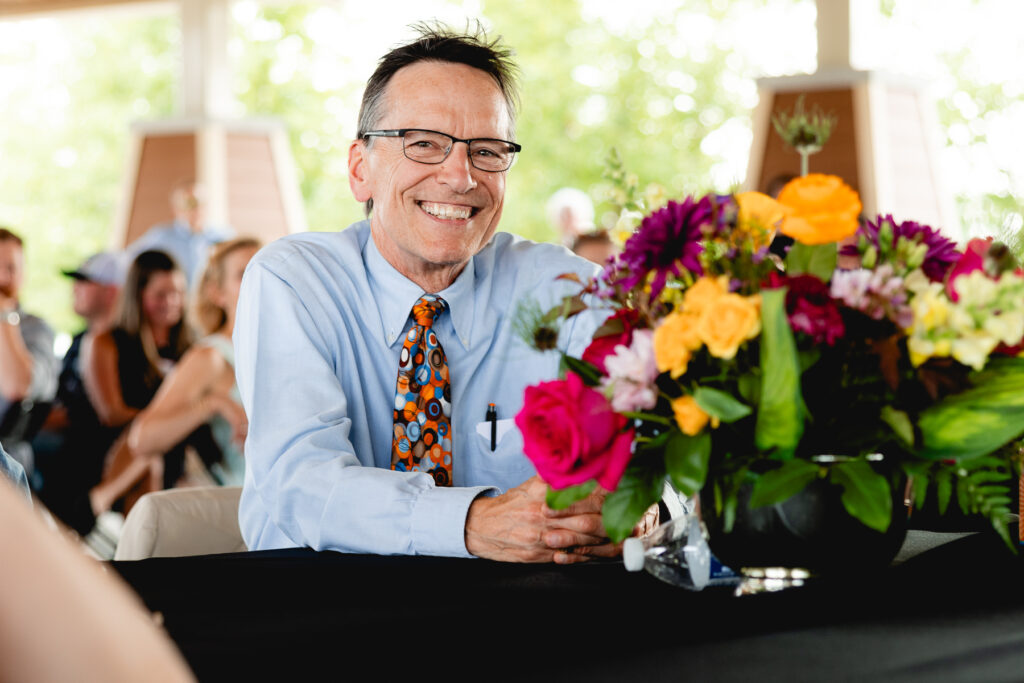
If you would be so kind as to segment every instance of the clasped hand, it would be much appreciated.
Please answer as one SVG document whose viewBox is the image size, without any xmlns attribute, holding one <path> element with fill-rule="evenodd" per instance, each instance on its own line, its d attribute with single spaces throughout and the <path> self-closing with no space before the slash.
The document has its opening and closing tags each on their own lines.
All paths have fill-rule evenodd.
<svg viewBox="0 0 1024 683">
<path fill-rule="evenodd" d="M 494 560 L 520 562 L 552 562 L 566 564 L 586 561 L 593 557 L 613 557 L 621 554 L 621 544 L 614 544 L 608 538 L 601 521 L 601 509 L 608 492 L 599 488 L 586 498 L 562 510 L 553 510 L 545 504 L 547 485 L 535 475 L 522 484 L 499 496 L 477 498 L 470 507 L 465 528 L 467 550 L 473 555 Z"/>
</svg>

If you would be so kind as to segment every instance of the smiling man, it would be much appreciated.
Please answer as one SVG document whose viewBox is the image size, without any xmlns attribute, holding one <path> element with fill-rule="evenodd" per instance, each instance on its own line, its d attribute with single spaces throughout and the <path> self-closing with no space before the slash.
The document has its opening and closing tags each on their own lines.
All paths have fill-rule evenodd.
<svg viewBox="0 0 1024 683">
<path fill-rule="evenodd" d="M 266 247 L 250 264 L 243 285 L 235 334 L 238 382 L 250 421 L 239 523 L 250 550 L 299 546 L 378 554 L 475 555 L 499 560 L 573 562 L 616 553 L 600 525 L 600 494 L 559 513 L 545 508 L 545 487 L 522 452 L 522 438 L 512 423 L 527 385 L 557 376 L 559 355 L 534 351 L 513 332 L 518 301 L 533 297 L 545 309 L 571 288 L 554 278 L 565 272 L 591 276 L 594 267 L 558 246 L 536 244 L 498 231 L 508 173 L 521 146 L 515 142 L 515 85 L 508 51 L 486 39 L 423 26 L 420 38 L 385 55 L 365 88 L 357 138 L 349 148 L 349 182 L 355 197 L 366 205 L 369 218 L 341 232 L 291 236 Z M 562 348 L 579 355 L 599 321 L 582 314 L 565 326 L 560 341 Z"/>
</svg>

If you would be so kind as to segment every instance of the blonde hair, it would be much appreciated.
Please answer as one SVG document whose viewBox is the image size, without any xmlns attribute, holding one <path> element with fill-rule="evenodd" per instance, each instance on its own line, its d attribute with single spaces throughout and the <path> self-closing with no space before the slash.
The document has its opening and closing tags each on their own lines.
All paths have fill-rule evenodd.
<svg viewBox="0 0 1024 683">
<path fill-rule="evenodd" d="M 222 327 L 227 320 L 227 312 L 211 299 L 211 288 L 223 286 L 226 273 L 225 268 L 226 260 L 229 255 L 241 249 L 253 248 L 258 249 L 262 246 L 261 240 L 251 237 L 242 237 L 217 244 L 210 251 L 207 262 L 196 291 L 193 309 L 193 319 L 200 330 L 205 334 L 212 334 Z"/>
</svg>

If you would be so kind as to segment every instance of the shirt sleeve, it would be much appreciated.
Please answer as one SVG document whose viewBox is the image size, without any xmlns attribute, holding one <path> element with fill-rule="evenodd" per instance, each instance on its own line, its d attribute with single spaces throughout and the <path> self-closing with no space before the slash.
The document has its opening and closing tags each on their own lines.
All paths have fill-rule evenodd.
<svg viewBox="0 0 1024 683">
<path fill-rule="evenodd" d="M 488 487 L 435 487 L 432 477 L 424 473 L 404 473 L 373 467 L 373 454 L 356 454 L 349 436 L 354 424 L 349 410 L 355 400 L 391 400 L 374 389 L 370 396 L 346 396 L 339 377 L 356 363 L 345 346 L 344 315 L 324 296 L 295 290 L 294 286 L 261 263 L 251 264 L 243 282 L 234 334 L 238 385 L 250 423 L 245 449 L 247 472 L 239 523 L 249 548 L 275 547 L 282 533 L 292 545 L 359 553 L 466 556 L 464 525 L 470 503 Z"/>
<path fill-rule="evenodd" d="M 22 336 L 26 346 L 33 360 L 32 377 L 28 392 L 28 396 L 36 401 L 50 401 L 55 397 L 60 366 L 59 362 L 53 351 L 54 343 L 54 332 L 44 321 L 34 317 L 22 321 Z"/>
</svg>

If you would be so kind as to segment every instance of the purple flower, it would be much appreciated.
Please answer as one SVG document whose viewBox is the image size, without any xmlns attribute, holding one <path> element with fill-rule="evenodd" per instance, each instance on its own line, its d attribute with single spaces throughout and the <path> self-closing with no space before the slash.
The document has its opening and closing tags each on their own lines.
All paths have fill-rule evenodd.
<svg viewBox="0 0 1024 683">
<path fill-rule="evenodd" d="M 908 296 L 904 278 L 895 275 L 893 267 L 889 264 L 884 264 L 873 270 L 860 269 L 836 271 L 832 277 L 830 292 L 832 298 L 841 301 L 850 308 L 860 311 L 876 320 L 889 319 L 902 328 L 907 328 L 913 323 L 913 311 L 908 302 Z"/>
<path fill-rule="evenodd" d="M 892 246 L 896 246 L 901 238 L 916 243 L 926 245 L 927 249 L 921 268 L 930 280 L 939 282 L 944 280 L 949 270 L 959 259 L 961 255 L 954 242 L 945 237 L 937 230 L 929 226 L 912 221 L 897 223 L 891 215 L 879 215 L 874 222 L 864 222 L 857 233 L 865 237 L 869 243 L 880 249 L 879 233 L 885 223 L 892 225 Z M 858 251 L 855 245 L 849 245 L 843 248 L 843 254 L 857 255 Z"/>
<path fill-rule="evenodd" d="M 606 268 L 602 278 L 611 284 L 630 289 L 646 281 L 649 273 L 655 273 L 651 283 L 651 299 L 656 298 L 663 288 L 669 275 L 680 276 L 682 268 L 699 277 L 703 272 L 698 258 L 703 251 L 701 241 L 704 236 L 704 229 L 717 230 L 714 205 L 709 196 L 696 200 L 688 196 L 682 203 L 669 201 L 667 205 L 644 218 L 637 232 L 625 243 L 623 251 L 614 264 Z M 725 212 L 717 212 L 720 217 Z"/>
</svg>

